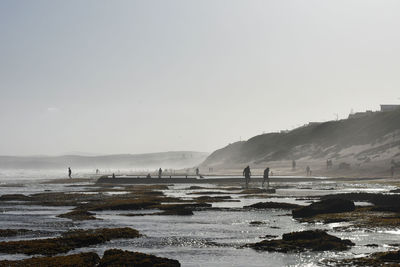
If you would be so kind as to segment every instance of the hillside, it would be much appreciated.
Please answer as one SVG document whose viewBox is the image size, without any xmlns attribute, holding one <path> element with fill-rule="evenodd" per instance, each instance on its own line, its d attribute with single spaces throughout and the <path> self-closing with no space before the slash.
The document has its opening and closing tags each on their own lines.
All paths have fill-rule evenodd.
<svg viewBox="0 0 400 267">
<path fill-rule="evenodd" d="M 136 168 L 140 169 L 147 168 L 157 168 L 161 167 L 166 168 L 179 168 L 192 167 L 200 163 L 207 157 L 208 153 L 188 151 L 178 151 L 176 152 L 148 153 L 149 154 L 126 154 L 116 155 L 94 156 L 84 156 L 74 155 L 58 156 L 54 157 L 50 156 L 17 157 L 9 156 L 0 156 L 0 169 L 64 169 L 69 166 L 76 168 L 86 168 L 90 169 L 101 168 Z"/>
<path fill-rule="evenodd" d="M 276 133 L 270 133 L 256 136 L 246 141 L 236 142 L 214 152 L 202 163 L 201 167 L 212 167 L 216 169 L 239 169 L 247 164 L 261 168 L 271 163 L 282 166 L 283 162 L 291 167 L 291 161 L 296 160 L 303 168 L 306 164 L 311 165 L 316 169 L 326 169 L 326 160 L 331 159 L 337 165 L 342 162 L 350 164 L 353 170 L 371 167 L 387 170 L 390 166 L 391 160 L 400 160 L 400 110 L 388 112 L 376 112 L 364 117 L 306 125 L 288 132 Z"/>
</svg>

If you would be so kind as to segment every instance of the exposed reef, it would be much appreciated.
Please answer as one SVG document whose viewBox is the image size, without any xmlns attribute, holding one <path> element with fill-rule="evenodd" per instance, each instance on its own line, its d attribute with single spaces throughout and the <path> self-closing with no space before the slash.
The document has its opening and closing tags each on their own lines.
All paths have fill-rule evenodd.
<svg viewBox="0 0 400 267">
<path fill-rule="evenodd" d="M 111 267 L 124 266 L 147 267 L 177 267 L 181 266 L 179 261 L 171 259 L 158 257 L 152 255 L 136 252 L 124 251 L 116 249 L 111 249 L 106 251 L 105 251 L 104 255 L 100 262 L 99 267 Z"/>
<path fill-rule="evenodd" d="M 395 251 L 381 252 L 374 253 L 368 256 L 364 257 L 338 260 L 334 259 L 328 259 L 323 262 L 326 264 L 332 266 L 369 266 L 377 267 L 378 266 L 387 266 L 392 267 L 400 265 L 400 249 Z"/>
<path fill-rule="evenodd" d="M 6 260 L 0 261 L 0 267 L 24 267 L 29 266 L 48 267 L 52 267 L 56 266 L 61 267 L 74 267 L 79 266 L 92 267 L 97 266 L 100 261 L 99 256 L 93 252 L 83 253 L 64 256 L 44 257 L 36 257 L 22 260 L 18 260 L 14 261 Z"/>
<path fill-rule="evenodd" d="M 277 202 L 259 202 L 248 206 L 244 206 L 243 208 L 262 209 L 280 209 L 291 210 L 296 209 L 302 207 L 301 205 L 287 203 Z"/>
<path fill-rule="evenodd" d="M 147 267 L 179 267 L 180 265 L 179 261 L 171 259 L 159 257 L 153 255 L 136 252 L 124 251 L 117 249 L 111 249 L 105 251 L 102 259 L 95 253 L 92 252 L 76 254 L 64 256 L 42 257 L 37 257 L 21 260 L 12 261 L 6 260 L 0 261 L 0 267 L 22 267 L 29 266 L 52 267 L 56 266 L 61 267 L 75 267 L 79 266 L 92 267 L 113 267 L 124 266 Z"/>
<path fill-rule="evenodd" d="M 285 234 L 283 234 L 282 239 L 268 240 L 264 240 L 260 242 L 246 245 L 246 246 L 257 250 L 279 252 L 287 253 L 288 252 L 297 252 L 309 250 L 314 251 L 320 251 L 333 250 L 340 251 L 348 249 L 355 244 L 349 240 L 343 240 L 337 237 L 328 234 L 324 231 L 320 230 L 310 230 L 308 231 L 296 232 Z"/>
<path fill-rule="evenodd" d="M 65 253 L 73 249 L 78 248 L 85 247 L 106 242 L 112 239 L 127 238 L 136 238 L 141 236 L 137 230 L 125 227 L 127 228 L 105 228 L 89 230 L 78 230 L 66 232 L 60 237 L 43 239 L 0 242 L 0 253 L 18 254 L 18 253 L 30 255 L 37 255 L 35 254 L 50 256 L 61 253 Z"/>
<path fill-rule="evenodd" d="M 318 214 L 335 213 L 346 212 L 355 210 L 355 206 L 353 201 L 345 199 L 337 198 L 331 198 L 316 202 L 308 206 L 299 208 L 292 211 L 293 218 L 306 217 L 310 217 Z"/>
</svg>

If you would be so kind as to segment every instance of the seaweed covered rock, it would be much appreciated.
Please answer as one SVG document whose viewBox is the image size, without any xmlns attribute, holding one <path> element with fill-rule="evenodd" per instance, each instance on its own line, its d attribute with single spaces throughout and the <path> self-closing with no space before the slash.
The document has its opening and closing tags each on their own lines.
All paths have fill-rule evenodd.
<svg viewBox="0 0 400 267">
<path fill-rule="evenodd" d="M 318 202 L 313 203 L 308 206 L 299 208 L 292 211 L 292 214 L 294 218 L 306 217 L 310 217 L 319 214 L 336 213 L 354 211 L 355 207 L 354 202 L 350 200 L 338 198 L 334 198 L 330 199 L 326 199 Z"/>
<path fill-rule="evenodd" d="M 70 219 L 74 221 L 89 220 L 96 220 L 95 214 L 87 211 L 85 210 L 78 209 L 67 213 L 59 215 L 57 217 Z"/>
<path fill-rule="evenodd" d="M 21 194 L 8 194 L 0 196 L 0 201 L 29 201 L 33 199 L 29 196 L 28 196 Z"/>
<path fill-rule="evenodd" d="M 244 208 L 263 209 L 290 209 L 288 210 L 296 209 L 302 207 L 302 206 L 295 204 L 286 203 L 278 202 L 259 202 L 248 206 L 244 206 Z"/>
<path fill-rule="evenodd" d="M 159 204 L 161 202 L 151 199 L 112 199 L 99 203 L 97 203 L 90 205 L 87 206 L 87 209 L 91 211 L 115 210 L 137 210 L 149 208 L 151 206 Z"/>
<path fill-rule="evenodd" d="M 179 267 L 180 265 L 179 261 L 171 259 L 158 257 L 153 255 L 136 252 L 124 251 L 117 249 L 111 249 L 106 251 L 105 251 L 104 255 L 100 262 L 99 267 L 113 267 L 124 266 L 147 267 L 151 266 L 155 267 Z"/>
<path fill-rule="evenodd" d="M 24 234 L 33 232 L 32 230 L 24 229 L 0 229 L 0 237 L 10 237 Z"/>
<path fill-rule="evenodd" d="M 310 231 L 305 231 L 289 233 L 282 236 L 282 239 L 270 240 L 264 240 L 260 242 L 246 245 L 248 247 L 258 250 L 268 251 L 283 252 L 295 252 L 308 250 L 315 251 L 320 251 L 333 250 L 340 251 L 348 249 L 355 244 L 348 240 L 343 240 L 337 237 L 328 234 L 324 231 L 320 230 L 308 230 Z"/>
<path fill-rule="evenodd" d="M 185 208 L 176 208 L 178 209 L 174 209 L 166 210 L 162 212 L 155 214 L 158 215 L 178 215 L 182 216 L 187 215 L 193 215 L 193 211 L 189 209 Z"/>
<path fill-rule="evenodd" d="M 369 202 L 375 205 L 374 210 L 379 211 L 400 212 L 400 194 L 394 194 L 372 193 L 342 193 L 338 194 L 322 196 L 321 199 L 326 199 L 337 198 L 350 200 L 355 201 L 364 201 Z"/>
<path fill-rule="evenodd" d="M 257 194 L 268 193 L 267 189 L 261 188 L 262 189 L 258 188 L 249 188 L 251 189 L 246 189 L 241 191 L 241 192 L 238 193 L 240 194 Z"/>
<path fill-rule="evenodd" d="M 400 266 L 400 250 L 396 250 L 398 251 L 377 252 L 365 257 L 346 259 L 328 259 L 324 261 L 327 265 L 344 266 L 363 266 L 361 267 L 368 266 Z"/>
<path fill-rule="evenodd" d="M 99 256 L 93 252 L 83 253 L 64 256 L 46 257 L 37 257 L 21 260 L 12 261 L 6 260 L 0 261 L 0 267 L 23 267 L 30 266 L 51 267 L 55 267 L 53 266 L 62 267 L 74 267 L 79 266 L 92 267 L 97 266 L 100 260 Z"/>
<path fill-rule="evenodd" d="M 126 227 L 124 228 L 110 228 L 112 229 L 105 228 L 89 230 L 76 230 L 65 233 L 60 237 L 43 239 L 0 242 L 0 253 L 20 254 L 36 255 L 36 254 L 49 256 L 67 252 L 73 249 L 78 248 L 85 247 L 106 242 L 112 239 L 127 238 L 135 238 L 141 236 L 137 230 Z"/>
</svg>

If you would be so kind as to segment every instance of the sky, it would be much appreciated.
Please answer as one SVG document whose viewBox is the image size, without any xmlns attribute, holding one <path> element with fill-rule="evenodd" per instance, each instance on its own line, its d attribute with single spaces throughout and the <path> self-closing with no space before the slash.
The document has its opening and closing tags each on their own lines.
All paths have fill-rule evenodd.
<svg viewBox="0 0 400 267">
<path fill-rule="evenodd" d="M 74 153 L 110 154 L 125 153 L 142 153 L 185 150 L 211 152 L 234 142 L 247 139 L 259 134 L 295 128 L 309 122 L 345 119 L 351 111 L 378 110 L 380 104 L 400 104 L 400 1 L 368 0 L 305 1 L 299 0 L 224 0 L 146 0 L 141 1 L 71 0 L 67 1 L 39 0 L 1 0 L 0 6 L 0 155 L 56 155 Z"/>
</svg>

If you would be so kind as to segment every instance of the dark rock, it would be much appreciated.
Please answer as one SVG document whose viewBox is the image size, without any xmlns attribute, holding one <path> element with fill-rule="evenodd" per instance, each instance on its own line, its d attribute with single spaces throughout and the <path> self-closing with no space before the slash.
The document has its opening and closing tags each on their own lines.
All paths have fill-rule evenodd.
<svg viewBox="0 0 400 267">
<path fill-rule="evenodd" d="M 319 214 L 336 213 L 353 211 L 355 210 L 355 206 L 353 201 L 344 199 L 337 198 L 335 199 L 328 199 L 313 203 L 311 205 L 293 210 L 292 214 L 294 218 L 306 217 L 310 217 Z"/>
<path fill-rule="evenodd" d="M 246 189 L 238 193 L 241 194 L 257 194 L 268 193 L 267 189 L 253 188 L 248 188 L 250 189 Z"/>
<path fill-rule="evenodd" d="M 276 202 L 259 202 L 248 206 L 244 206 L 244 208 L 264 209 L 290 209 L 288 210 L 296 209 L 302 207 L 302 206 L 295 204 L 286 203 Z"/>
<path fill-rule="evenodd" d="M 328 199 L 337 198 L 350 200 L 355 201 L 362 201 L 369 202 L 375 205 L 374 209 L 377 211 L 381 211 L 400 212 L 400 194 L 393 194 L 371 193 L 343 193 L 341 194 L 336 194 L 332 195 L 322 196 L 321 199 Z"/>
<path fill-rule="evenodd" d="M 136 210 L 145 209 L 158 204 L 160 203 L 157 201 L 150 200 L 146 199 L 114 199 L 112 200 L 106 201 L 102 203 L 97 203 L 90 205 L 88 205 L 88 209 L 93 211 L 112 210 Z"/>
<path fill-rule="evenodd" d="M 187 189 L 190 190 L 194 190 L 205 189 L 209 189 L 209 188 L 198 186 L 191 186 Z"/>
<path fill-rule="evenodd" d="M 311 230 L 309 231 L 295 232 L 282 235 L 282 239 L 272 240 L 264 240 L 260 242 L 246 245 L 248 247 L 258 250 L 268 251 L 283 252 L 296 252 L 308 250 L 315 251 L 322 251 L 333 250 L 340 251 L 348 249 L 355 244 L 348 240 L 343 240 L 337 237 L 328 234 L 324 231 L 320 230 Z"/>
<path fill-rule="evenodd" d="M 181 216 L 188 215 L 193 215 L 193 211 L 189 209 L 185 208 L 179 208 L 181 209 L 176 209 L 166 210 L 160 213 L 156 213 L 155 215 L 177 215 Z"/>
<path fill-rule="evenodd" d="M 37 254 L 49 256 L 55 255 L 61 253 L 65 253 L 73 249 L 78 248 L 85 247 L 97 244 L 100 244 L 113 239 L 126 238 L 136 238 L 141 236 L 137 230 L 125 227 L 126 228 L 106 228 L 86 230 L 76 230 L 65 233 L 60 237 L 43 239 L 0 242 L 0 253 L 19 254 L 35 255 Z"/>
<path fill-rule="evenodd" d="M 117 249 L 113 249 L 105 251 L 104 255 L 99 264 L 98 267 L 113 267 L 124 266 L 147 267 L 177 267 L 181 266 L 179 261 L 171 259 L 158 257 L 152 255 L 136 252 L 124 251 Z"/>
<path fill-rule="evenodd" d="M 28 233 L 33 232 L 32 230 L 24 229 L 0 229 L 0 237 L 10 237 L 24 234 Z"/>
<path fill-rule="evenodd" d="M 254 225 L 259 225 L 266 224 L 266 222 L 260 221 L 253 221 L 249 223 L 251 225 L 256 226 Z"/>
<path fill-rule="evenodd" d="M 0 261 L 0 267 L 24 267 L 28 266 L 49 267 L 55 267 L 53 266 L 62 267 L 74 267 L 79 266 L 92 267 L 97 266 L 100 260 L 99 256 L 93 252 L 83 253 L 71 255 L 64 256 L 46 257 L 36 257 L 22 260 L 12 261 L 6 260 Z"/>
<path fill-rule="evenodd" d="M 324 220 L 323 223 L 326 224 L 335 223 L 342 222 L 346 222 L 350 220 L 343 218 L 328 218 Z"/>
<path fill-rule="evenodd" d="M 21 194 L 7 194 L 9 195 L 4 195 L 0 196 L 0 201 L 29 201 L 33 199 L 29 196 L 28 196 Z"/>
<path fill-rule="evenodd" d="M 361 267 L 368 266 L 400 266 L 400 250 L 396 251 L 380 252 L 374 253 L 366 257 L 347 259 L 329 259 L 324 261 L 327 265 L 331 266 L 335 265 L 336 266 L 363 266 Z"/>
<path fill-rule="evenodd" d="M 201 196 L 194 199 L 199 202 L 223 202 L 227 200 L 231 200 L 233 198 L 230 196 Z"/>
<path fill-rule="evenodd" d="M 70 212 L 56 216 L 62 218 L 66 218 L 71 219 L 75 221 L 86 220 L 96 220 L 95 214 L 87 211 L 78 209 L 79 210 L 74 210 Z"/>
</svg>

